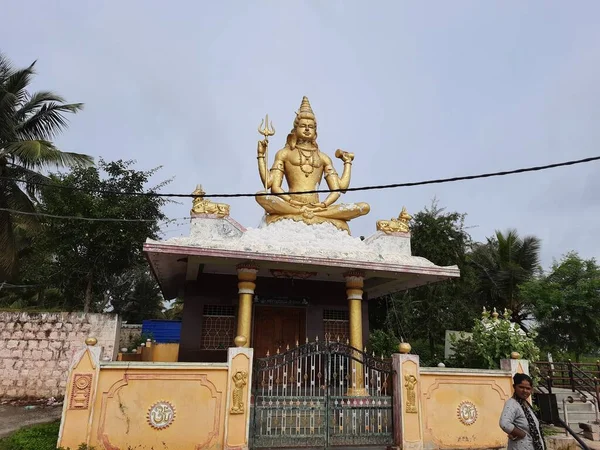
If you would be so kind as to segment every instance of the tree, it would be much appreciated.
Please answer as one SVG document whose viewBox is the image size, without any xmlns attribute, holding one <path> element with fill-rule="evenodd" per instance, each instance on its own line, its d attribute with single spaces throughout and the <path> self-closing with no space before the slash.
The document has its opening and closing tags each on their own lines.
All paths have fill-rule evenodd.
<svg viewBox="0 0 600 450">
<path fill-rule="evenodd" d="M 471 336 L 462 336 L 453 343 L 454 354 L 449 359 L 448 364 L 453 367 L 460 367 L 486 369 L 499 369 L 500 359 L 509 359 L 512 352 L 518 352 L 522 358 L 534 361 L 539 360 L 539 350 L 534 340 L 535 334 L 528 335 L 518 324 L 510 321 L 511 313 L 505 309 L 503 317 L 495 312 L 491 314 L 484 310 L 483 317 L 475 322 L 471 331 Z"/>
<path fill-rule="evenodd" d="M 554 262 L 549 273 L 527 283 L 521 287 L 521 295 L 533 304 L 535 318 L 539 325 L 538 330 L 540 343 L 546 350 L 574 354 L 578 362 L 583 354 L 596 351 L 600 346 L 600 284 L 600 268 L 594 259 L 584 260 L 576 252 L 570 252 L 559 262 Z"/>
<path fill-rule="evenodd" d="M 532 279 L 539 270 L 539 260 L 540 240 L 534 236 L 527 236 L 521 239 L 516 230 L 511 229 L 504 233 L 496 231 L 495 236 L 487 239 L 486 243 L 476 244 L 470 257 L 470 261 L 477 278 L 477 294 L 481 303 L 490 307 L 495 306 L 512 311 L 512 320 L 521 325 L 529 318 L 531 311 L 530 305 L 520 294 L 519 286 Z"/>
<path fill-rule="evenodd" d="M 175 320 L 180 320 L 183 318 L 184 298 L 182 297 L 177 297 L 164 311 L 163 309 L 163 313 L 166 319 Z"/>
<path fill-rule="evenodd" d="M 22 283 L 57 288 L 62 292 L 62 308 L 70 310 L 101 311 L 115 300 L 117 313 L 121 305 L 128 314 L 137 314 L 131 307 L 131 293 L 126 297 L 123 290 L 119 291 L 124 297 L 111 297 L 111 289 L 116 290 L 126 273 L 137 279 L 145 286 L 154 280 L 139 275 L 134 269 L 147 264 L 143 256 L 142 247 L 147 238 L 157 238 L 159 233 L 159 222 L 166 218 L 161 209 L 165 202 L 163 198 L 144 195 L 118 195 L 111 192 L 128 192 L 134 194 L 153 193 L 168 182 L 150 189 L 146 187 L 150 177 L 158 170 L 138 171 L 131 168 L 132 161 L 105 162 L 101 159 L 98 167 L 76 168 L 66 174 L 53 174 L 50 178 L 54 185 L 42 188 L 38 208 L 41 213 L 59 216 L 92 218 L 97 220 L 48 219 L 42 230 L 33 237 L 32 245 L 36 250 L 31 257 L 35 263 L 23 261 L 26 268 Z M 127 283 L 128 289 L 136 290 L 131 283 Z M 156 298 L 155 293 L 151 291 L 152 298 Z M 102 221 L 107 218 L 116 220 Z"/>
<path fill-rule="evenodd" d="M 20 248 L 17 238 L 20 229 L 30 229 L 40 225 L 35 215 L 17 214 L 11 211 L 30 213 L 36 212 L 32 200 L 37 196 L 40 182 L 48 181 L 41 171 L 48 167 L 69 167 L 92 164 L 92 158 L 85 155 L 60 151 L 51 141 L 67 126 L 66 114 L 74 114 L 84 107 L 81 103 L 68 104 L 61 96 L 49 91 L 29 93 L 28 88 L 33 79 L 35 62 L 25 69 L 15 69 L 7 58 L 0 53 L 0 249 L 0 280 L 12 279 L 16 273 L 17 254 Z"/>
<path fill-rule="evenodd" d="M 142 265 L 138 265 L 127 271 L 122 274 L 113 276 L 110 284 L 107 290 L 108 292 L 107 299 L 113 309 L 112 312 L 117 313 L 122 319 L 132 323 L 141 323 L 143 320 L 163 317 L 163 298 L 156 281 L 153 277 L 148 268 Z"/>
<path fill-rule="evenodd" d="M 458 265 L 461 272 L 461 278 L 412 289 L 403 293 L 399 293 L 380 300 L 371 315 L 375 326 L 388 329 L 399 338 L 409 341 L 415 350 L 428 362 L 439 362 L 443 348 L 446 329 L 464 330 L 470 324 L 470 320 L 464 320 L 478 316 L 479 307 L 471 301 L 472 284 L 473 280 L 472 271 L 467 263 L 468 250 L 471 244 L 471 238 L 464 225 L 465 215 L 457 212 L 445 212 L 434 200 L 430 206 L 415 214 L 411 226 L 413 254 L 424 257 L 441 266 Z M 378 310 L 385 311 L 385 319 L 377 321 Z"/>
</svg>

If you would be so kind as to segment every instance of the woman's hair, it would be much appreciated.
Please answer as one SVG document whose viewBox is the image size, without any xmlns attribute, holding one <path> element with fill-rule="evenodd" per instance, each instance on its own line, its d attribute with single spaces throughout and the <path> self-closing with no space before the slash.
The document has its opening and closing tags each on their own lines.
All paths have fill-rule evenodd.
<svg viewBox="0 0 600 450">
<path fill-rule="evenodd" d="M 520 385 L 523 381 L 527 381 L 533 388 L 533 382 L 532 378 L 528 375 L 523 373 L 516 373 L 513 378 L 513 382 L 514 386 Z"/>
</svg>

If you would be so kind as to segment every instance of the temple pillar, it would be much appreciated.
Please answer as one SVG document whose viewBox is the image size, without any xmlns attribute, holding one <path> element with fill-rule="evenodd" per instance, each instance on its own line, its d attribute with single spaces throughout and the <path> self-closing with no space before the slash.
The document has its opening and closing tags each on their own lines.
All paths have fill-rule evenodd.
<svg viewBox="0 0 600 450">
<path fill-rule="evenodd" d="M 250 343 L 252 319 L 252 303 L 256 286 L 255 282 L 257 277 L 258 267 L 248 264 L 241 264 L 237 266 L 238 282 L 238 290 L 239 298 L 238 313 L 237 334 L 236 339 L 243 336 L 246 340 L 243 347 L 250 347 Z"/>
<path fill-rule="evenodd" d="M 343 275 L 346 281 L 346 290 L 349 308 L 349 324 L 350 346 L 359 351 L 363 351 L 362 304 L 364 273 L 360 271 L 350 271 Z M 351 385 L 348 390 L 348 395 L 355 396 L 364 396 L 368 395 L 364 384 L 364 373 L 362 364 L 352 359 L 352 370 Z M 356 355 L 359 359 L 361 355 Z"/>
</svg>

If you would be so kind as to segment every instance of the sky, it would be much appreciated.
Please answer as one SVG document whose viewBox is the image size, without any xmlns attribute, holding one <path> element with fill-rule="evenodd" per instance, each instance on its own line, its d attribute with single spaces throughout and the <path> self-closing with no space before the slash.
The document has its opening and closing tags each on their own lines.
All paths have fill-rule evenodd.
<svg viewBox="0 0 600 450">
<path fill-rule="evenodd" d="M 600 29 L 597 25 L 600 1 L 425 1 L 421 2 L 331 0 L 309 1 L 142 1 L 40 0 L 33 2 L 6 2 L 2 9 L 7 18 L 0 29 L 0 49 L 19 67 L 38 60 L 34 89 L 52 89 L 72 102 L 85 102 L 85 110 L 71 119 L 69 129 L 56 140 L 61 150 L 85 153 L 104 160 L 135 159 L 138 170 L 164 166 L 154 181 L 175 177 L 164 191 L 190 194 L 198 183 L 209 193 L 254 193 L 262 188 L 256 165 L 257 126 L 267 112 L 277 132 L 270 140 L 270 156 L 283 145 L 304 94 L 309 98 L 318 121 L 320 149 L 331 156 L 338 148 L 355 153 L 351 186 L 397 183 L 512 169 L 600 155 Z M 370 214 L 350 222 L 353 236 L 374 234 L 376 220 L 397 217 L 403 205 L 413 214 L 430 204 L 434 197 L 449 211 L 467 212 L 466 223 L 474 240 L 483 240 L 497 230 L 516 229 L 522 235 L 537 235 L 542 241 L 541 257 L 544 267 L 572 249 L 587 258 L 600 256 L 600 162 L 541 172 L 431 186 L 347 193 L 342 202 L 367 201 L 371 206 Z M 264 212 L 252 198 L 228 200 L 232 217 L 246 227 L 257 227 Z M 170 218 L 188 217 L 191 201 L 187 199 L 165 207 Z M 187 234 L 190 224 L 180 221 L 166 229 L 166 238 Z M 341 161 L 333 160 L 341 174 Z"/>
</svg>

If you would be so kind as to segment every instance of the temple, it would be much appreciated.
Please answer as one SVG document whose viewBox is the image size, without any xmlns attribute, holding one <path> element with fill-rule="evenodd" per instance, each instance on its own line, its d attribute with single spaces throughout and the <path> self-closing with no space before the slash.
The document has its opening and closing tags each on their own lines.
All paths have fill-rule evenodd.
<svg viewBox="0 0 600 450">
<path fill-rule="evenodd" d="M 504 403 L 511 396 L 511 376 L 518 371 L 527 371 L 527 361 L 515 359 L 502 362 L 506 370 L 478 371 L 422 366 L 408 342 L 402 342 L 394 355 L 374 355 L 369 348 L 368 303 L 385 295 L 460 276 L 457 266 L 441 267 L 411 252 L 411 216 L 404 207 L 397 218 L 373 221 L 373 234 L 365 239 L 351 236 L 349 222 L 370 212 L 367 203 L 344 204 L 337 201 L 349 187 L 354 154 L 340 149 L 334 153 L 344 166 L 340 176 L 331 158 L 317 145 L 317 120 L 307 97 L 303 99 L 285 143 L 269 165 L 268 144 L 276 130 L 266 117 L 258 131 L 265 137 L 258 142 L 256 157 L 262 189 L 255 196 L 265 215 L 258 229 L 246 228 L 232 218 L 235 212 L 228 204 L 212 201 L 199 184 L 193 192 L 190 235 L 161 241 L 147 240 L 143 249 L 166 299 L 184 299 L 180 344 L 147 341 L 132 354 L 120 353 L 117 361 L 104 361 L 92 335 L 75 355 L 69 372 L 58 445 L 64 448 L 99 448 L 116 450 L 130 448 L 224 449 L 231 450 L 298 448 L 402 448 L 411 450 L 504 448 L 507 437 L 496 424 Z M 316 192 L 324 180 L 324 192 Z"/>
<path fill-rule="evenodd" d="M 211 202 L 199 186 L 194 193 L 190 236 L 161 241 L 147 240 L 144 250 L 165 297 L 184 299 L 179 361 L 225 361 L 227 352 L 236 337 L 244 340 L 244 346 L 254 348 L 254 357 L 261 357 L 315 338 L 346 341 L 354 348 L 362 350 L 367 344 L 369 332 L 368 315 L 369 301 L 388 294 L 459 276 L 458 267 L 439 267 L 425 259 L 411 254 L 409 221 L 411 217 L 404 208 L 398 219 L 377 221 L 375 234 L 363 240 L 351 236 L 348 222 L 369 212 L 369 205 L 337 203 L 343 191 L 349 187 L 354 154 L 339 149 L 334 154 L 343 162 L 343 174 L 339 176 L 331 158 L 321 151 L 317 143 L 317 120 L 308 99 L 304 96 L 284 146 L 276 153 L 269 171 L 268 138 L 274 134 L 274 127 L 267 122 L 259 130 L 265 137 L 257 146 L 258 171 L 264 189 L 257 193 L 256 200 L 266 213 L 263 225 L 256 229 L 248 229 L 231 218 L 229 205 Z M 323 180 L 331 192 L 322 200 L 315 191 Z"/>
</svg>

